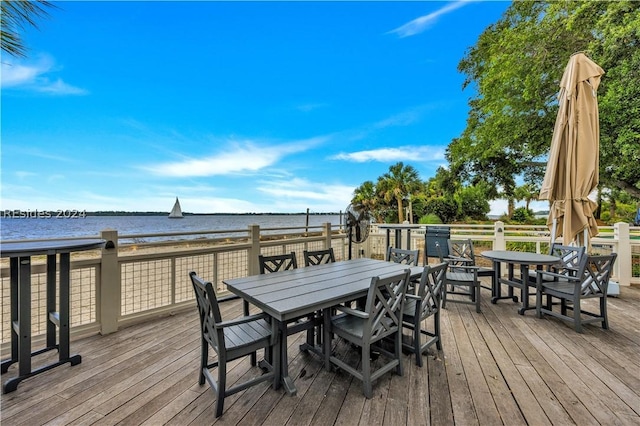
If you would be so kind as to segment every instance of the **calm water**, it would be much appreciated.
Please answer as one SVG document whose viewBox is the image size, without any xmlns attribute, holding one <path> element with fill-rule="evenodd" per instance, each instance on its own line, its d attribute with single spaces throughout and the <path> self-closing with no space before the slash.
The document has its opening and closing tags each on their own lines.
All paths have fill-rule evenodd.
<svg viewBox="0 0 640 426">
<path fill-rule="evenodd" d="M 118 230 L 119 235 L 223 230 L 245 230 L 250 224 L 258 224 L 262 228 L 306 226 L 306 215 L 222 215 L 200 216 L 186 216 L 182 219 L 169 219 L 165 216 L 90 216 L 83 218 L 66 219 L 62 218 L 1 218 L 0 223 L 0 235 L 2 240 L 35 239 L 87 236 L 98 236 L 101 230 L 110 229 Z M 330 215 L 309 215 L 309 226 L 317 226 L 328 222 L 338 226 L 340 222 L 340 215 L 336 214 Z M 199 238 L 198 234 L 182 238 Z"/>
</svg>

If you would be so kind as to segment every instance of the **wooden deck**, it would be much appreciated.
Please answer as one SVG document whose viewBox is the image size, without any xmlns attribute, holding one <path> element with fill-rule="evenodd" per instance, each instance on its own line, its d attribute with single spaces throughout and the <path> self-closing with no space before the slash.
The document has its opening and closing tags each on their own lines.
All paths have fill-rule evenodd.
<svg viewBox="0 0 640 426">
<path fill-rule="evenodd" d="M 363 397 L 361 383 L 343 372 L 325 372 L 318 356 L 299 352 L 298 345 L 303 341 L 303 334 L 289 337 L 290 368 L 299 392 L 293 397 L 272 389 L 265 382 L 226 399 L 224 416 L 214 419 L 213 394 L 209 387 L 197 385 L 197 370 L 200 345 L 196 310 L 131 327 L 107 336 L 93 336 L 72 343 L 72 352 L 82 354 L 82 364 L 72 367 L 65 365 L 22 382 L 16 392 L 1 396 L 1 421 L 3 425 L 65 424 L 96 425 L 207 425 L 212 424 L 273 425 L 373 425 L 377 424 L 394 425 L 522 425 L 566 424 L 639 425 L 640 418 L 640 288 L 623 288 L 621 297 L 609 299 L 610 331 L 588 325 L 584 334 L 577 334 L 567 324 L 551 318 L 537 319 L 532 311 L 523 316 L 516 315 L 516 305 L 507 300 L 491 306 L 488 292 L 483 289 L 482 314 L 475 314 L 472 306 L 451 304 L 443 315 L 443 352 L 429 352 L 424 368 L 417 368 L 412 356 L 404 356 L 405 374 L 401 377 L 389 373 L 374 384 L 374 398 L 367 400 Z M 260 372 L 246 360 L 236 363 L 230 373 L 230 381 Z M 228 318 L 240 315 L 241 303 L 234 301 L 224 304 L 223 317 Z M 342 342 L 336 349 L 345 357 L 354 357 L 353 350 Z M 13 365 L 4 379 L 17 370 Z"/>
</svg>

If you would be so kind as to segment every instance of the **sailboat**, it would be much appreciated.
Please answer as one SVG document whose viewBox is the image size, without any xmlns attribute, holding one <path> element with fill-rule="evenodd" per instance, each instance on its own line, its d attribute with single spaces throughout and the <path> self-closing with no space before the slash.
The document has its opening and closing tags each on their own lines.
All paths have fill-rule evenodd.
<svg viewBox="0 0 640 426">
<path fill-rule="evenodd" d="M 183 218 L 184 217 L 182 213 L 180 204 L 178 198 L 176 196 L 176 200 L 174 205 L 168 217 L 171 219 L 179 218 Z"/>
</svg>

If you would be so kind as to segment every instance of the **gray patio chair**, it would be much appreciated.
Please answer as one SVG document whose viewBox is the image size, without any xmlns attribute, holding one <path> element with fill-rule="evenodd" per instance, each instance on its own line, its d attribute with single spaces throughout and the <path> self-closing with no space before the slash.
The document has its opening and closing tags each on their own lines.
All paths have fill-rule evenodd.
<svg viewBox="0 0 640 426">
<path fill-rule="evenodd" d="M 464 239 L 460 240 L 449 240 L 447 241 L 449 252 L 449 259 L 451 257 L 450 266 L 459 262 L 464 266 L 477 266 L 477 277 L 490 277 L 491 281 L 491 286 L 483 286 L 481 283 L 481 288 L 492 290 L 495 286 L 495 271 L 492 267 L 478 266 L 476 263 L 476 257 L 474 251 L 473 243 L 471 239 Z"/>
<path fill-rule="evenodd" d="M 258 255 L 260 274 L 270 273 L 282 270 L 297 269 L 297 262 L 295 252 L 291 252 L 287 254 L 267 256 L 263 255 Z M 249 302 L 247 300 L 243 300 L 243 310 L 245 317 L 250 314 Z M 251 366 L 256 366 L 256 357 L 254 353 L 251 357 Z"/>
<path fill-rule="evenodd" d="M 330 315 L 330 310 L 324 310 L 324 345 L 325 369 L 330 370 L 332 364 L 347 372 L 362 381 L 365 398 L 372 398 L 372 382 L 387 372 L 395 369 L 396 374 L 402 375 L 402 316 L 406 285 L 410 276 L 410 270 L 406 269 L 403 273 L 372 278 L 364 310 L 354 309 L 342 306 L 336 306 L 336 310 L 342 312 L 335 316 Z M 361 361 L 359 370 L 331 354 L 331 337 L 332 333 L 361 348 Z M 372 346 L 389 360 L 373 372 L 370 355 Z M 379 344 L 385 337 L 393 337 L 394 343 L 394 353 L 389 352 Z"/>
<path fill-rule="evenodd" d="M 422 367 L 422 354 L 435 343 L 438 350 L 442 350 L 440 322 L 440 313 L 441 303 L 446 283 L 447 262 L 444 262 L 433 266 L 425 266 L 421 275 L 416 295 L 406 293 L 402 319 L 404 327 L 413 331 L 413 338 L 411 344 L 403 343 L 403 347 L 415 354 L 417 366 Z M 433 330 L 428 330 L 422 327 L 426 324 L 425 320 L 433 316 Z M 425 343 L 421 343 L 423 334 L 427 338 Z"/>
<path fill-rule="evenodd" d="M 297 268 L 297 260 L 295 252 L 291 252 L 287 254 L 266 256 L 264 255 L 259 255 L 259 260 L 260 274 L 263 274 L 289 270 Z M 307 332 L 307 345 L 301 345 L 300 349 L 304 351 L 314 347 L 314 328 L 322 323 L 322 318 L 318 315 L 311 315 L 294 319 L 287 323 L 286 335 L 288 336 L 306 330 Z M 246 306 L 248 310 L 248 303 L 245 302 Z M 252 362 L 254 361 L 252 357 Z"/>
<path fill-rule="evenodd" d="M 262 274 L 293 269 L 297 269 L 297 261 L 296 257 L 295 252 L 291 252 L 287 254 L 267 256 L 263 255 L 259 255 L 259 262 L 260 274 Z"/>
<path fill-rule="evenodd" d="M 409 266 L 418 266 L 419 250 L 406 250 L 397 248 L 390 246 L 387 250 L 386 256 L 386 260 L 389 261 L 401 264 L 406 264 Z"/>
<path fill-rule="evenodd" d="M 575 276 L 543 271 L 537 271 L 536 294 L 536 314 L 540 319 L 544 315 L 550 315 L 573 323 L 575 330 L 581 333 L 583 324 L 602 322 L 602 329 L 608 329 L 607 304 L 607 291 L 609 280 L 617 254 L 613 254 L 604 256 L 583 256 Z M 586 311 L 582 301 L 593 298 L 599 299 L 599 312 Z M 552 301 L 554 297 L 560 300 L 560 312 L 554 311 Z M 545 276 L 558 278 L 560 281 L 551 281 L 545 280 Z M 545 306 L 541 305 L 543 296 L 547 297 Z M 571 316 L 566 312 L 571 310 Z"/>
<path fill-rule="evenodd" d="M 467 265 L 459 264 L 457 265 L 450 265 L 446 274 L 446 289 L 443 293 L 442 308 L 446 310 L 446 303 L 449 302 L 475 305 L 477 314 L 481 312 L 480 303 L 481 292 L 477 272 L 478 267 Z M 435 242 L 435 247 L 438 252 L 441 263 L 448 259 L 442 253 L 439 242 Z M 449 295 L 453 295 L 457 298 L 449 298 Z M 467 296 L 470 300 L 466 300 Z"/>
<path fill-rule="evenodd" d="M 552 243 L 549 255 L 559 257 L 561 262 L 555 265 L 550 265 L 546 270 L 546 272 L 552 272 L 556 274 L 575 276 L 580 266 L 580 262 L 585 254 L 585 247 L 581 246 L 567 246 L 556 243 Z M 545 281 L 553 281 L 564 280 L 563 276 L 543 274 L 542 279 Z M 529 274 L 530 284 L 535 286 L 537 279 L 537 271 L 530 269 Z"/>
<path fill-rule="evenodd" d="M 335 262 L 335 258 L 333 248 L 327 248 L 329 249 L 318 250 L 312 251 L 304 250 L 303 254 L 304 256 L 305 266 L 312 266 L 322 264 L 331 263 Z"/>
<path fill-rule="evenodd" d="M 335 262 L 335 258 L 333 248 L 331 247 L 327 249 L 311 251 L 305 250 L 303 252 L 305 263 L 305 267 L 306 267 Z M 322 342 L 322 324 L 321 320 L 322 316 L 322 311 L 316 312 L 318 323 L 316 329 L 316 341 L 320 346 Z"/>
<path fill-rule="evenodd" d="M 407 290 L 408 293 L 413 293 L 415 285 L 417 285 L 422 274 L 423 268 L 418 266 L 419 256 L 419 250 L 409 250 L 396 248 L 391 246 L 387 248 L 386 260 L 388 261 L 401 264 L 405 264 L 411 267 L 411 275 Z"/>
<path fill-rule="evenodd" d="M 215 416 L 219 417 L 223 414 L 224 402 L 225 397 L 232 395 L 249 387 L 265 381 L 272 380 L 274 389 L 278 387 L 280 376 L 278 361 L 273 365 L 266 360 L 279 360 L 280 352 L 277 338 L 278 334 L 277 329 L 267 314 L 247 316 L 233 320 L 222 321 L 217 299 L 211 282 L 206 282 L 193 271 L 189 273 L 196 297 L 200 320 L 201 346 L 201 351 L 199 375 L 199 384 L 203 385 L 207 380 L 217 399 Z M 269 372 L 232 387 L 227 387 L 227 362 L 249 355 L 255 356 L 258 349 L 265 349 L 265 360 L 261 361 L 261 367 Z M 213 349 L 217 356 L 217 361 L 209 363 L 209 348 Z M 210 369 L 217 367 L 217 382 L 211 373 Z"/>
</svg>

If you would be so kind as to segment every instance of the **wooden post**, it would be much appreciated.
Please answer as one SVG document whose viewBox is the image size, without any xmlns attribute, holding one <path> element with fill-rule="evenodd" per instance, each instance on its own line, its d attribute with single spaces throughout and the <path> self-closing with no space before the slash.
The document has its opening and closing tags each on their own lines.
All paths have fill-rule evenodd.
<svg viewBox="0 0 640 426">
<path fill-rule="evenodd" d="M 251 248 L 249 249 L 247 263 L 248 261 L 248 275 L 259 275 L 259 268 L 258 257 L 260 253 L 260 225 L 254 224 L 249 226 L 249 236 L 251 244 Z"/>
<path fill-rule="evenodd" d="M 100 333 L 104 335 L 114 332 L 118 330 L 118 322 L 121 312 L 121 277 L 118 259 L 118 234 L 117 230 L 103 230 L 100 237 L 106 241 L 105 247 L 102 249 L 101 258 L 100 279 L 99 288 L 97 293 L 99 298 L 97 315 L 100 326 Z"/>
<path fill-rule="evenodd" d="M 332 227 L 330 222 L 324 224 L 323 236 L 325 237 L 324 246 L 325 249 L 328 249 L 332 247 Z"/>
<path fill-rule="evenodd" d="M 615 274 L 613 274 L 621 286 L 631 286 L 632 266 L 632 258 L 629 223 L 620 222 L 615 224 L 614 225 L 614 238 L 617 242 L 617 247 L 615 250 L 618 255 L 614 268 Z"/>
</svg>

